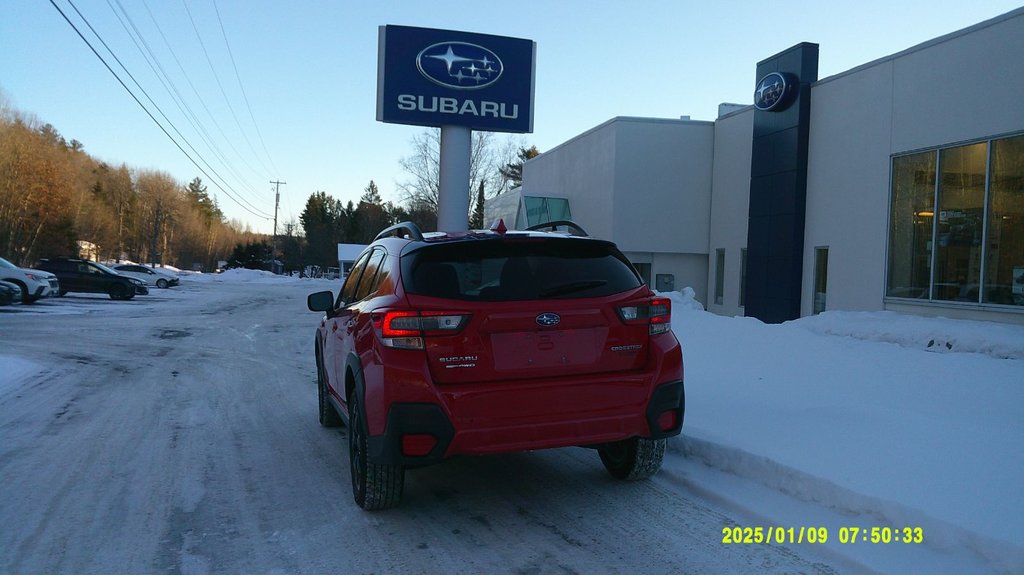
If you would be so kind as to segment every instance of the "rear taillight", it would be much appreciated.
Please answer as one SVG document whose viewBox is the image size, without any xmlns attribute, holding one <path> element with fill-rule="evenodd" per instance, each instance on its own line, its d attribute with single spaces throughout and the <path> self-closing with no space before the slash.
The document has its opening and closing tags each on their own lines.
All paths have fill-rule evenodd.
<svg viewBox="0 0 1024 575">
<path fill-rule="evenodd" d="M 469 320 L 471 314 L 460 312 L 422 311 L 401 310 L 377 313 L 373 314 L 373 321 L 377 332 L 384 346 L 405 349 L 425 349 L 424 337 L 454 334 L 461 330 Z"/>
<path fill-rule="evenodd" d="M 620 317 L 625 323 L 633 325 L 649 325 L 649 335 L 655 335 L 667 332 L 671 329 L 671 301 L 666 298 L 652 298 L 647 303 L 620 307 L 618 309 Z"/>
</svg>

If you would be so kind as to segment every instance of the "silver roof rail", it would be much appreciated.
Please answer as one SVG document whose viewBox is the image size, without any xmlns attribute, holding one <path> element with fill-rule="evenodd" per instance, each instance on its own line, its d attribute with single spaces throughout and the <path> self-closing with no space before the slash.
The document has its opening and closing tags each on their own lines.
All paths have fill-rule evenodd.
<svg viewBox="0 0 1024 575">
<path fill-rule="evenodd" d="M 538 224 L 526 228 L 526 231 L 540 231 L 549 228 L 553 231 L 559 226 L 565 226 L 570 228 L 570 234 L 585 237 L 589 237 L 589 235 L 581 226 L 570 220 L 557 220 Z M 578 233 L 572 233 L 571 229 L 575 229 Z"/>
<path fill-rule="evenodd" d="M 414 223 L 410 221 L 405 221 L 389 227 L 381 231 L 374 239 L 375 241 L 387 236 L 404 237 L 408 237 L 417 241 L 423 241 L 424 237 L 419 227 Z"/>
</svg>

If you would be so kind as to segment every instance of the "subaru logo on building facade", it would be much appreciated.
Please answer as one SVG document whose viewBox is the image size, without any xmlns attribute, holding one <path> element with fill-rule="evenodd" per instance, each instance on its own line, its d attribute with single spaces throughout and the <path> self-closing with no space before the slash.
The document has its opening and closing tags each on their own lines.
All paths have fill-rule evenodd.
<svg viewBox="0 0 1024 575">
<path fill-rule="evenodd" d="M 442 42 L 430 46 L 420 52 L 416 60 L 417 68 L 424 77 L 437 84 L 449 88 L 463 90 L 471 90 L 483 88 L 495 83 L 503 73 L 502 62 L 495 53 L 479 45 L 462 42 Z"/>
<path fill-rule="evenodd" d="M 754 104 L 757 109 L 765 111 L 780 111 L 788 106 L 793 94 L 793 84 L 783 73 L 773 72 L 764 76 L 757 84 L 754 94 Z"/>
<path fill-rule="evenodd" d="M 558 314 L 551 312 L 547 312 L 539 315 L 535 318 L 537 324 L 542 326 L 549 327 L 557 325 L 560 321 L 560 317 Z"/>
</svg>

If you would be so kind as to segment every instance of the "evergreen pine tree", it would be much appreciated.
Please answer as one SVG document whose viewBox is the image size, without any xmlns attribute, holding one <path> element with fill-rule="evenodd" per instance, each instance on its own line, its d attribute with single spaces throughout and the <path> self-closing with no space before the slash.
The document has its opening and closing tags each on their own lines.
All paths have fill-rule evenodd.
<svg viewBox="0 0 1024 575">
<path fill-rule="evenodd" d="M 484 192 L 484 183 L 482 180 L 479 185 L 475 206 L 471 217 L 469 221 L 469 229 L 484 229 L 484 205 L 485 201 Z"/>
</svg>

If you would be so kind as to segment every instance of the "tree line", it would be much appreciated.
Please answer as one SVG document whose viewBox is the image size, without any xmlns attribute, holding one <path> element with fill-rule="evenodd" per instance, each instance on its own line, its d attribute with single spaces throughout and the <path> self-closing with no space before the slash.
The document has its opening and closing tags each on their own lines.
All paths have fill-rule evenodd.
<svg viewBox="0 0 1024 575">
<path fill-rule="evenodd" d="M 79 241 L 95 244 L 97 259 L 162 263 L 188 269 L 197 264 L 210 271 L 238 245 L 250 243 L 255 236 L 238 222 L 229 222 L 198 177 L 184 187 L 167 173 L 155 170 L 134 170 L 125 165 L 111 165 L 91 157 L 77 140 L 67 140 L 52 126 L 14 112 L 0 102 L 0 255 L 19 266 L 31 266 L 41 257 L 79 256 Z"/>
<path fill-rule="evenodd" d="M 337 265 L 337 243 L 369 244 L 384 227 L 409 220 L 424 230 L 436 230 L 439 187 L 439 130 L 424 130 L 412 139 L 413 153 L 399 162 L 410 178 L 397 185 L 405 204 L 401 205 L 382 201 L 378 187 L 374 181 L 370 181 L 358 203 L 350 201 L 346 204 L 322 191 L 315 192 L 308 198 L 300 219 L 306 242 L 293 241 L 287 236 L 282 256 L 288 269 L 295 260 L 328 268 Z M 470 211 L 467 222 L 470 229 L 480 229 L 491 223 L 484 221 L 485 200 L 522 184 L 522 163 L 540 154 L 535 146 L 527 147 L 510 139 L 500 144 L 494 140 L 492 133 L 474 131 L 470 167 Z"/>
<path fill-rule="evenodd" d="M 298 222 L 285 222 L 282 235 L 275 238 L 253 233 L 239 221 L 228 221 L 200 177 L 183 186 L 166 172 L 111 165 L 91 157 L 78 140 L 66 140 L 55 127 L 11 110 L 0 95 L 0 255 L 20 266 L 32 266 L 39 258 L 80 255 L 80 241 L 95 245 L 95 256 L 101 260 L 126 260 L 212 270 L 224 259 L 234 266 L 268 269 L 276 259 L 286 272 L 310 265 L 337 266 L 337 243 L 368 244 L 384 228 L 402 221 L 412 221 L 425 230 L 436 230 L 437 215 L 439 139 L 437 130 L 426 130 L 412 139 L 413 153 L 399 162 L 410 178 L 398 184 L 402 205 L 383 201 L 375 181 L 370 181 L 358 202 L 343 202 L 320 190 L 310 195 Z M 472 151 L 469 226 L 482 229 L 485 200 L 522 183 L 522 163 L 540 153 L 508 139 L 499 145 L 490 133 L 475 133 Z"/>
</svg>

